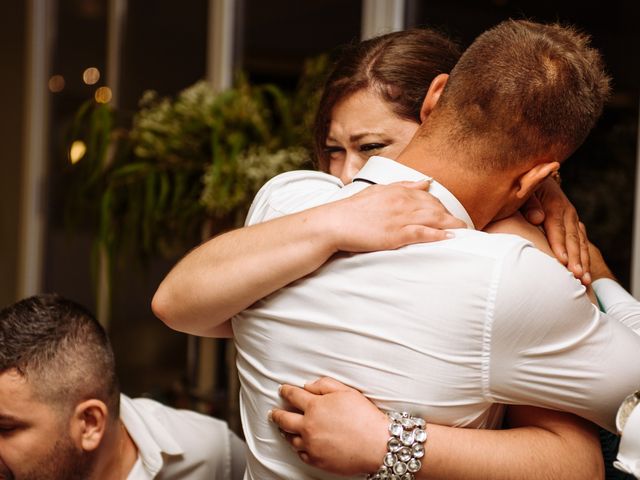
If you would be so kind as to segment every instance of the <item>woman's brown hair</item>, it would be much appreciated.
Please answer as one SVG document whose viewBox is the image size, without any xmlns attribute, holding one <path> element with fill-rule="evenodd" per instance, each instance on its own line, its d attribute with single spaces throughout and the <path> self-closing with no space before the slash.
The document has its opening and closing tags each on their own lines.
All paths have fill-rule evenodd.
<svg viewBox="0 0 640 480">
<path fill-rule="evenodd" d="M 438 74 L 450 72 L 461 55 L 459 46 L 442 34 L 430 29 L 411 29 L 380 36 L 347 46 L 336 63 L 326 82 L 314 124 L 314 148 L 319 170 L 328 171 L 328 158 L 325 152 L 325 144 L 330 124 L 332 111 L 336 104 L 357 91 L 372 87 L 399 117 L 420 123 L 420 109 L 430 83 Z"/>
</svg>

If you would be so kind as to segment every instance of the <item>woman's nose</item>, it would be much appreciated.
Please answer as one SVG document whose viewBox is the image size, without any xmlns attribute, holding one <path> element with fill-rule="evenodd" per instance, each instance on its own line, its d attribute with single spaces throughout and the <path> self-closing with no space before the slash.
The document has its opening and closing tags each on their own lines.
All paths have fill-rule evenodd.
<svg viewBox="0 0 640 480">
<path fill-rule="evenodd" d="M 352 183 L 351 182 L 359 170 L 361 169 L 365 162 L 360 156 L 354 153 L 348 153 L 346 156 L 342 172 L 340 176 L 341 179 L 344 184 Z"/>
</svg>

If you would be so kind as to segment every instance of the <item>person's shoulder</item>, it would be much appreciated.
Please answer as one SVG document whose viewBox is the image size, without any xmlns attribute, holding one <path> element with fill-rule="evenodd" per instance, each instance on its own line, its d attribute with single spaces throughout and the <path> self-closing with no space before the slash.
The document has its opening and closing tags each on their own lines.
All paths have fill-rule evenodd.
<svg viewBox="0 0 640 480">
<path fill-rule="evenodd" d="M 502 283 L 506 283 L 513 289 L 521 290 L 523 285 L 530 289 L 536 286 L 546 286 L 545 290 L 559 288 L 564 293 L 577 290 L 581 292 L 586 290 L 567 268 L 551 255 L 540 250 L 529 240 L 515 234 L 505 233 L 501 234 L 492 233 L 487 235 L 491 242 L 495 242 L 496 250 L 500 250 L 502 275 Z"/>
<path fill-rule="evenodd" d="M 279 174 L 267 181 L 263 187 L 272 186 L 280 186 L 302 182 L 319 182 L 335 184 L 341 186 L 342 186 L 342 182 L 336 177 L 324 172 L 313 170 L 294 170 Z"/>
<path fill-rule="evenodd" d="M 510 255 L 513 255 L 527 248 L 533 248 L 532 243 L 528 240 L 517 235 L 497 233 L 488 233 L 481 231 L 470 229 L 458 229 L 453 230 L 455 238 L 441 242 L 442 247 L 447 248 L 454 248 L 462 252 L 484 257 L 488 257 L 498 260 Z"/>
<path fill-rule="evenodd" d="M 498 221 L 493 222 L 486 226 L 484 232 L 496 234 L 496 233 L 516 235 L 530 241 L 536 248 L 552 256 L 553 252 L 543 231 L 540 227 L 532 224 L 524 218 L 520 212 Z"/>
<path fill-rule="evenodd" d="M 512 233 L 489 233 L 472 230 L 455 230 L 455 238 L 441 242 L 443 248 L 453 248 L 475 258 L 479 257 L 490 260 L 486 265 L 488 279 L 496 296 L 497 306 L 504 311 L 503 307 L 508 306 L 507 310 L 510 314 L 521 314 L 522 309 L 529 305 L 531 312 L 538 310 L 532 305 L 561 305 L 568 309 L 572 308 L 573 300 L 584 297 L 586 306 L 590 305 L 586 293 L 586 288 L 563 265 L 550 255 L 538 249 L 530 240 Z"/>
<path fill-rule="evenodd" d="M 170 407 L 154 400 L 146 398 L 127 399 L 147 426 L 150 435 L 155 436 L 168 435 L 180 448 L 184 453 L 184 457 L 191 462 L 203 462 L 210 463 L 214 466 L 227 461 L 230 449 L 230 431 L 226 422 L 216 418 L 193 411 Z M 161 429 L 156 428 L 161 425 Z"/>
<path fill-rule="evenodd" d="M 562 324 L 569 325 L 573 320 L 575 328 L 582 328 L 581 321 L 588 321 L 592 318 L 594 307 L 588 297 L 586 289 L 567 268 L 550 255 L 541 251 L 529 242 L 524 241 L 520 245 L 516 244 L 505 251 L 495 277 L 496 293 L 496 316 L 511 324 L 528 324 L 528 328 L 540 329 L 554 328 Z M 513 321 L 517 317 L 521 321 Z"/>
<path fill-rule="evenodd" d="M 258 192 L 254 199 L 248 214 L 246 224 L 249 225 L 316 206 L 323 203 L 344 186 L 338 178 L 326 173 L 309 170 L 299 170 L 283 173 L 269 180 Z"/>
<path fill-rule="evenodd" d="M 298 189 L 343 187 L 342 182 L 335 176 L 322 172 L 311 170 L 297 170 L 283 173 L 276 176 L 265 183 L 258 192 L 256 198 L 267 196 L 279 192 Z"/>
</svg>

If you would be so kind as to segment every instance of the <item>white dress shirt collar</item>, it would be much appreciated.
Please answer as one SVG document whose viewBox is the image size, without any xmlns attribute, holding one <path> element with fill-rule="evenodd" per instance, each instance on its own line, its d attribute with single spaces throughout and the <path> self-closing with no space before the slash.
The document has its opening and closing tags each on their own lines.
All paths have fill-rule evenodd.
<svg viewBox="0 0 640 480">
<path fill-rule="evenodd" d="M 469 229 L 475 229 L 473 222 L 467 211 L 455 196 L 442 185 L 428 176 L 414 169 L 390 159 L 379 156 L 372 156 L 354 178 L 354 181 L 364 181 L 368 183 L 383 184 L 388 184 L 403 181 L 412 181 L 431 180 L 429 193 L 438 198 L 451 214 L 465 222 Z"/>
<path fill-rule="evenodd" d="M 172 456 L 183 455 L 184 451 L 171 435 L 153 415 L 146 415 L 127 397 L 121 394 L 120 413 L 120 418 L 136 446 L 138 450 L 138 457 L 143 467 L 153 478 L 162 468 L 164 463 L 163 455 Z"/>
</svg>

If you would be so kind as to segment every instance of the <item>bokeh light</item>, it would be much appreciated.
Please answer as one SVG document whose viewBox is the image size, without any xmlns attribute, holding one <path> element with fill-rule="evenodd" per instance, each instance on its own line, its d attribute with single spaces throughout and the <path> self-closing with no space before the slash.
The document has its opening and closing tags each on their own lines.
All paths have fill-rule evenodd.
<svg viewBox="0 0 640 480">
<path fill-rule="evenodd" d="M 112 92 L 110 88 L 104 86 L 97 89 L 94 96 L 97 103 L 108 103 L 112 98 Z"/>
<path fill-rule="evenodd" d="M 93 67 L 92 67 L 85 69 L 83 73 L 83 80 L 85 84 L 89 85 L 93 85 L 97 83 L 99 81 L 100 77 L 100 72 L 97 68 Z"/>
<path fill-rule="evenodd" d="M 83 158 L 86 153 L 86 146 L 84 142 L 80 140 L 75 140 L 72 144 L 69 151 L 69 158 L 72 164 L 76 164 L 78 162 Z"/>
<path fill-rule="evenodd" d="M 48 84 L 49 91 L 53 93 L 58 93 L 62 91 L 65 87 L 66 82 L 62 75 L 54 75 L 49 78 Z"/>
</svg>

